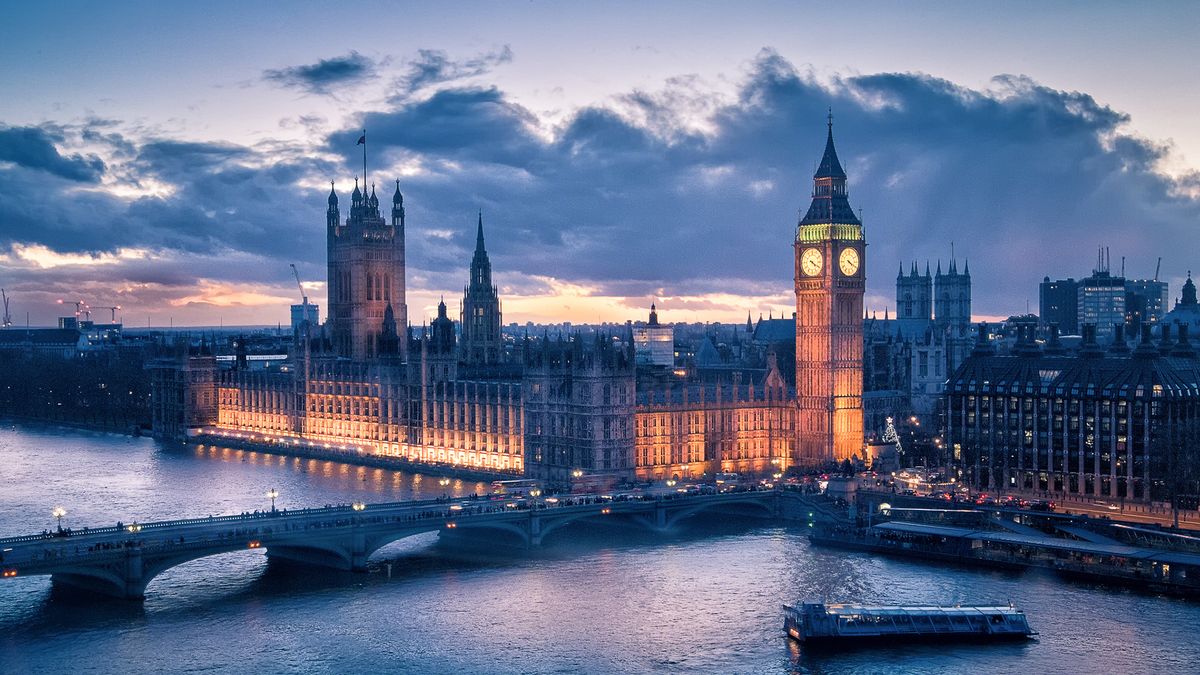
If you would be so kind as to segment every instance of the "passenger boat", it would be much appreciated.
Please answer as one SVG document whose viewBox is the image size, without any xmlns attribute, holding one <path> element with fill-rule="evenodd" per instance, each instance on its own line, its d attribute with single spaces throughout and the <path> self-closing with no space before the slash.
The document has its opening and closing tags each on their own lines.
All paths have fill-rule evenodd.
<svg viewBox="0 0 1200 675">
<path fill-rule="evenodd" d="M 1023 612 L 1012 606 L 877 606 L 842 604 L 804 603 L 797 607 L 784 605 L 785 629 L 790 637 L 807 644 L 848 644 L 864 642 L 962 639 L 966 640 L 1025 640 L 1037 635 L 1030 627 Z"/>
</svg>

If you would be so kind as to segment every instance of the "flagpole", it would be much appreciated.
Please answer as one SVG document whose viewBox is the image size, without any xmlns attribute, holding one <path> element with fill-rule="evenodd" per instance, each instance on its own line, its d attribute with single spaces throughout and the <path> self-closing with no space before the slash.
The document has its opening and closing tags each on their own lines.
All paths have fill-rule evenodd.
<svg viewBox="0 0 1200 675">
<path fill-rule="evenodd" d="M 366 131 L 364 128 L 363 133 L 363 153 L 364 175 L 364 196 L 367 188 L 367 156 L 366 135 Z"/>
</svg>

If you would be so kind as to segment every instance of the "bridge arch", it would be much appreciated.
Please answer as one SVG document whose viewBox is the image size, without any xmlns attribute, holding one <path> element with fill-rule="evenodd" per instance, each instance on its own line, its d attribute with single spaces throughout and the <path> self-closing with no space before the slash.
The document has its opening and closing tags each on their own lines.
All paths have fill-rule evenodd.
<svg viewBox="0 0 1200 675">
<path fill-rule="evenodd" d="M 717 501 L 703 501 L 675 509 L 667 508 L 665 526 L 671 528 L 683 520 L 704 511 L 717 510 L 733 506 L 750 506 L 753 510 L 762 512 L 766 516 L 773 516 L 777 514 L 772 493 L 746 493 L 741 497 L 728 498 Z"/>
</svg>

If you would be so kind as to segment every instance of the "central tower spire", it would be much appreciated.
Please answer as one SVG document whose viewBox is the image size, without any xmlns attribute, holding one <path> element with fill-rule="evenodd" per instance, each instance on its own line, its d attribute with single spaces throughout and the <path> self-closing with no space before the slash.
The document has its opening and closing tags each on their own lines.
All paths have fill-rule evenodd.
<svg viewBox="0 0 1200 675">
<path fill-rule="evenodd" d="M 497 288 L 492 283 L 490 260 L 486 251 L 481 210 L 478 214 L 476 244 L 470 267 L 470 282 L 464 293 L 462 309 L 462 339 L 463 361 L 469 365 L 492 364 L 499 362 L 502 356 L 501 336 L 500 332 L 501 314 Z"/>
<path fill-rule="evenodd" d="M 814 185 L 811 204 L 800 224 L 824 224 L 835 223 L 860 225 L 861 223 L 848 203 L 847 177 L 837 155 L 832 130 L 832 114 L 829 113 L 827 125 L 827 138 L 823 156 L 814 177 Z"/>
</svg>

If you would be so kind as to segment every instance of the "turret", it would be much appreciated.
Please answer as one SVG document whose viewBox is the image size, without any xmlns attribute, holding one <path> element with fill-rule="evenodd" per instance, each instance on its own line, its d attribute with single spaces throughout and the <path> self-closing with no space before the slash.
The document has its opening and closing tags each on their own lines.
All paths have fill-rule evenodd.
<svg viewBox="0 0 1200 675">
<path fill-rule="evenodd" d="M 399 181 L 397 178 L 396 183 L 396 188 L 393 196 L 392 221 L 393 227 L 403 230 L 405 222 L 405 212 L 403 202 L 403 197 L 400 190 Z"/>
<path fill-rule="evenodd" d="M 331 228 L 336 227 L 339 223 L 339 219 L 338 199 L 334 187 L 333 181 L 331 181 L 331 191 L 328 197 L 327 224 Z"/>
</svg>

